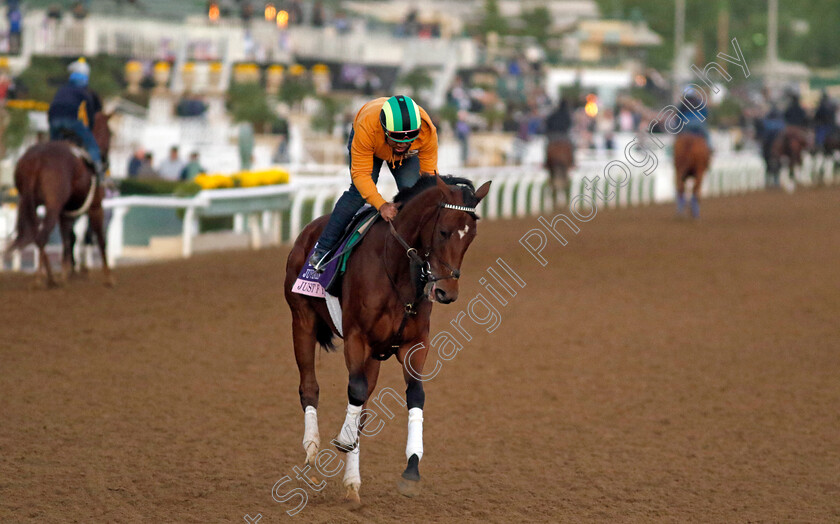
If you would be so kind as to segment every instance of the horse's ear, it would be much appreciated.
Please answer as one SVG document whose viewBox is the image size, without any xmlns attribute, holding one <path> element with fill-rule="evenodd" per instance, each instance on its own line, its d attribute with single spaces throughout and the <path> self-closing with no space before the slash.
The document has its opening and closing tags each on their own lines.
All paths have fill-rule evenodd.
<svg viewBox="0 0 840 524">
<path fill-rule="evenodd" d="M 449 194 L 451 191 L 448 185 L 443 180 L 440 176 L 436 174 L 435 176 L 437 187 L 446 194 Z"/>
<path fill-rule="evenodd" d="M 478 201 L 481 201 L 488 194 L 491 183 L 491 180 L 483 184 L 475 191 L 475 195 Z"/>
</svg>

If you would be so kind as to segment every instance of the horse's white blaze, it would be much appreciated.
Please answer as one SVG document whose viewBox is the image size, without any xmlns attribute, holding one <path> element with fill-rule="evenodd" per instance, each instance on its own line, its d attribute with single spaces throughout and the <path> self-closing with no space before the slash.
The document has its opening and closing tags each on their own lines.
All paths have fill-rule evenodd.
<svg viewBox="0 0 840 524">
<path fill-rule="evenodd" d="M 362 406 L 354 406 L 348 403 L 346 415 L 344 422 L 338 436 L 336 437 L 336 441 L 343 446 L 348 448 L 353 446 L 357 441 L 359 432 L 360 416 L 362 410 Z"/>
<path fill-rule="evenodd" d="M 303 447 L 306 453 L 306 460 L 307 464 L 314 464 L 320 445 L 320 439 L 317 418 L 317 411 L 315 407 L 311 406 L 307 406 L 305 410 L 305 428 L 303 440 Z"/>
<path fill-rule="evenodd" d="M 465 228 L 462 230 L 458 230 L 459 238 L 461 238 L 461 239 L 466 235 L 469 230 L 469 225 L 465 225 Z"/>
<path fill-rule="evenodd" d="M 359 445 L 358 444 L 354 450 L 346 454 L 346 462 L 343 483 L 346 488 L 354 488 L 357 492 L 361 483 L 361 481 L 359 465 L 360 451 Z"/>
<path fill-rule="evenodd" d="M 420 408 L 412 408 L 409 410 L 408 423 L 408 433 L 406 449 L 406 455 L 407 461 L 415 453 L 421 460 L 423 453 L 423 410 Z"/>
</svg>

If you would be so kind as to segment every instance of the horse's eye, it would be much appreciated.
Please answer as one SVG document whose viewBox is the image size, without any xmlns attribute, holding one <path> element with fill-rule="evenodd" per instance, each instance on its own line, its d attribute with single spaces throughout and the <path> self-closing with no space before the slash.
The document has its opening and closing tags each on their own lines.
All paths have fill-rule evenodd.
<svg viewBox="0 0 840 524">
<path fill-rule="evenodd" d="M 447 231 L 442 230 L 441 229 L 440 234 L 444 239 L 449 238 L 449 237 L 451 233 Z"/>
</svg>

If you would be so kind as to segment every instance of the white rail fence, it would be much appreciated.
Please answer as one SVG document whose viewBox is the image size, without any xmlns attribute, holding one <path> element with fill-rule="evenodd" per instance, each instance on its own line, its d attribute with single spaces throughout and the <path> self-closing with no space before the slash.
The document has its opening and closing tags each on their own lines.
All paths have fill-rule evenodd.
<svg viewBox="0 0 840 524">
<path fill-rule="evenodd" d="M 112 266 L 157 258 L 158 256 L 126 244 L 126 218 L 130 210 L 139 208 L 174 209 L 182 213 L 179 238 L 167 237 L 174 241 L 168 257 L 189 257 L 197 251 L 238 247 L 258 248 L 293 241 L 310 220 L 330 212 L 335 201 L 349 186 L 349 175 L 335 174 L 347 169 L 340 166 L 307 166 L 287 185 L 203 191 L 190 198 L 159 196 L 130 196 L 107 199 L 104 205 L 113 212 L 107 232 L 109 262 Z M 539 166 L 502 167 L 461 169 L 457 175 L 471 179 L 477 186 L 487 181 L 493 181 L 490 192 L 481 204 L 480 215 L 491 220 L 542 214 L 553 209 L 547 189 L 547 172 Z M 616 195 L 604 204 L 608 207 L 640 206 L 671 201 L 674 197 L 673 166 L 664 158 L 653 173 L 646 175 L 639 169 L 631 169 L 631 175 L 621 187 L 607 186 L 604 160 L 589 160 L 581 162 L 571 175 L 571 198 L 586 194 L 601 206 L 596 193 Z M 764 164 L 756 154 L 744 152 L 721 155 L 715 158 L 704 181 L 703 196 L 710 197 L 738 194 L 765 188 Z M 201 232 L 200 222 L 203 217 L 233 217 L 231 230 L 213 233 Z M 0 246 L 11 240 L 16 217 L 13 209 L 4 208 L 0 215 Z M 16 252 L 6 270 L 32 270 L 37 267 L 37 259 L 32 251 L 23 257 Z M 396 187 L 391 176 L 383 175 L 378 186 L 385 196 L 395 194 Z M 811 179 L 818 164 L 809 158 L 799 176 L 800 180 Z M 81 219 L 76 226 L 77 237 L 82 238 L 87 224 Z M 836 181 L 827 168 L 824 181 L 831 183 Z M 79 247 L 77 259 L 82 256 L 94 258 Z M 52 253 L 59 251 L 61 246 L 51 245 Z"/>
</svg>

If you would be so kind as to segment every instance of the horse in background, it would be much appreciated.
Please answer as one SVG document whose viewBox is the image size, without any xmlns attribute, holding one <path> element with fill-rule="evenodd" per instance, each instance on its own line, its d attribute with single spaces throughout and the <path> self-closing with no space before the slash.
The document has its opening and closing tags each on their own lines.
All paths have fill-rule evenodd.
<svg viewBox="0 0 840 524">
<path fill-rule="evenodd" d="M 797 184 L 797 173 L 802 165 L 803 152 L 812 150 L 813 139 L 810 131 L 805 128 L 798 126 L 787 125 L 772 141 L 766 158 L 768 177 L 768 185 L 779 188 L 780 182 L 780 172 L 783 167 L 788 167 L 790 185 L 786 186 L 790 192 Z"/>
<path fill-rule="evenodd" d="M 17 162 L 14 175 L 15 183 L 19 196 L 16 238 L 7 249 L 6 254 L 35 242 L 40 260 L 40 268 L 36 275 L 36 285 L 41 286 L 44 274 L 48 288 L 57 286 L 45 249 L 51 233 L 55 226 L 59 223 L 63 247 L 62 266 L 62 281 L 75 274 L 74 248 L 76 237 L 72 227 L 79 216 L 87 214 L 89 227 L 96 236 L 103 267 L 104 282 L 108 286 L 114 285 L 114 281 L 108 265 L 104 232 L 103 187 L 97 183 L 93 167 L 85 158 L 84 151 L 68 139 L 32 145 Z M 111 115 L 98 112 L 94 119 L 93 134 L 102 153 L 103 162 L 107 162 L 111 136 L 108 121 Z M 42 204 L 46 212 L 43 220 L 38 220 L 37 209 Z M 86 272 L 83 256 L 82 272 Z"/>
<path fill-rule="evenodd" d="M 419 462 L 423 455 L 422 422 L 425 396 L 422 377 L 429 344 L 430 316 L 433 302 L 450 303 L 458 299 L 460 268 L 464 255 L 477 233 L 475 208 L 488 193 L 490 181 L 475 190 L 469 180 L 452 177 L 420 177 L 414 186 L 399 192 L 395 199 L 400 211 L 392 222 L 377 221 L 362 239 L 349 260 L 339 291 L 341 308 L 340 327 L 333 322 L 325 299 L 293 292 L 293 286 L 329 217 L 324 216 L 310 223 L 298 237 L 288 257 L 284 287 L 286 300 L 292 312 L 292 331 L 295 355 L 300 375 L 299 391 L 305 426 L 303 441 L 307 467 L 318 470 L 320 439 L 317 418 L 319 388 L 315 372 L 316 342 L 329 351 L 333 349 L 332 341 L 334 334 L 344 337 L 344 357 L 348 373 L 348 403 L 345 420 L 338 435 L 332 442 L 338 450 L 347 453 L 343 483 L 346 489 L 345 501 L 360 504 L 359 435 L 364 433 L 368 417 L 366 407 L 376 387 L 381 362 L 394 354 L 403 368 L 408 414 L 407 465 L 398 484 L 399 491 L 406 496 L 416 496 L 420 489 Z"/>
<path fill-rule="evenodd" d="M 702 183 L 706 172 L 709 168 L 711 155 L 709 146 L 704 137 L 694 133 L 686 132 L 678 135 L 674 145 L 675 180 L 676 189 L 677 215 L 683 215 L 686 201 L 684 195 L 687 178 L 694 178 L 690 206 L 692 218 L 699 218 L 700 199 Z"/>
<path fill-rule="evenodd" d="M 567 135 L 557 135 L 549 137 L 546 149 L 546 156 L 545 165 L 548 171 L 549 177 L 549 187 L 552 198 L 552 202 L 555 207 L 568 204 L 570 193 L 570 183 L 569 176 L 571 169 L 575 166 L 574 151 L 574 146 Z M 558 199 L 562 195 L 562 202 Z"/>
</svg>

